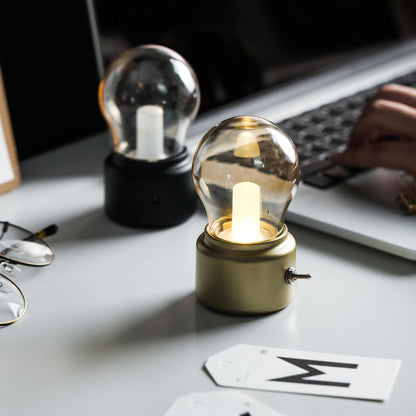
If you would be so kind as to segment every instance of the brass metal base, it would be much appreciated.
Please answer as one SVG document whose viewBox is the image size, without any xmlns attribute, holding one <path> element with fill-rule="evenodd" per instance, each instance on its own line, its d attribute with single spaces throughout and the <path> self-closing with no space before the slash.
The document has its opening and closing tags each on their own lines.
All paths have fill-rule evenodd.
<svg viewBox="0 0 416 416">
<path fill-rule="evenodd" d="M 196 272 L 196 294 L 199 300 L 207 307 L 222 313 L 251 315 L 274 312 L 284 308 L 294 299 L 296 292 L 296 282 L 288 284 L 285 280 L 285 275 L 288 269 L 295 266 L 296 258 L 296 243 L 294 238 L 288 231 L 285 224 L 281 231 L 274 239 L 265 242 L 250 244 L 241 244 L 229 242 L 218 238 L 210 234 L 207 226 L 197 241 Z"/>
</svg>

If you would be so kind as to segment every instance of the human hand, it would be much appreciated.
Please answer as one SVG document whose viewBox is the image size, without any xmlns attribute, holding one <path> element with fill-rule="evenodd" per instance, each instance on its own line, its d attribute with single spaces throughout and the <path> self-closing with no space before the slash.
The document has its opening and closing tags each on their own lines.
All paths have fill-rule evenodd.
<svg viewBox="0 0 416 416">
<path fill-rule="evenodd" d="M 359 168 L 382 167 L 405 171 L 416 176 L 416 89 L 394 84 L 387 84 L 379 89 L 372 101 L 368 103 L 351 134 L 349 147 L 344 153 L 334 156 L 334 162 L 349 167 Z"/>
</svg>

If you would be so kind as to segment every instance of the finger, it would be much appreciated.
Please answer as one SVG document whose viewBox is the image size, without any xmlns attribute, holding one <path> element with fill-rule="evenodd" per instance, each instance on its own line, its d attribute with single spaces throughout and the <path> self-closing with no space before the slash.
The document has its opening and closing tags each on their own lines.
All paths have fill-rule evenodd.
<svg viewBox="0 0 416 416">
<path fill-rule="evenodd" d="M 386 84 L 380 88 L 376 94 L 374 99 L 381 99 L 398 102 L 407 105 L 411 107 L 416 108 L 416 89 L 414 88 L 396 84 Z"/>
<path fill-rule="evenodd" d="M 362 115 L 366 114 L 369 111 L 371 111 L 371 103 L 377 99 L 381 99 L 401 103 L 407 105 L 411 107 L 416 108 L 416 89 L 414 88 L 397 84 L 386 84 L 379 88 L 377 92 L 374 96 L 368 103 L 363 110 Z"/>
<path fill-rule="evenodd" d="M 416 140 L 416 109 L 405 104 L 382 99 L 376 99 L 369 104 L 367 109 L 357 123 L 351 134 L 350 143 L 353 146 L 359 145 L 364 142 L 372 141 L 387 136 L 404 137 L 409 139 Z"/>
<path fill-rule="evenodd" d="M 374 142 L 370 144 L 358 147 L 351 148 L 341 154 L 334 156 L 334 162 L 350 167 L 363 168 L 381 167 L 402 170 L 412 174 L 416 174 L 416 142 L 404 141 L 400 142 L 390 141 L 383 141 L 381 142 Z"/>
</svg>

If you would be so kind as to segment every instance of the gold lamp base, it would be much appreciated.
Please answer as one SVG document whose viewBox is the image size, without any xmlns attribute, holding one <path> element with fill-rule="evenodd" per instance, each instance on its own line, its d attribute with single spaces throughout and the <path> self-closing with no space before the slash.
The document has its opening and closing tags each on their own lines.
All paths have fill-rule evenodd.
<svg viewBox="0 0 416 416">
<path fill-rule="evenodd" d="M 241 244 L 225 241 L 210 234 L 207 226 L 197 241 L 196 270 L 196 295 L 201 302 L 209 308 L 222 313 L 251 315 L 270 313 L 283 309 L 294 299 L 296 292 L 296 276 L 306 277 L 310 275 L 296 275 L 295 269 L 296 257 L 296 243 L 294 238 L 289 232 L 285 224 L 275 239 L 264 242 L 251 244 Z"/>
</svg>

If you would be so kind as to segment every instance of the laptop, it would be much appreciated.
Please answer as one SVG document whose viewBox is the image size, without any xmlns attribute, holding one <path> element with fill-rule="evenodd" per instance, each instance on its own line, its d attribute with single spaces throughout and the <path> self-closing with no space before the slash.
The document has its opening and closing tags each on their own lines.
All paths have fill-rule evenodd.
<svg viewBox="0 0 416 416">
<path fill-rule="evenodd" d="M 101 76 L 111 60 L 128 48 L 150 43 L 163 45 L 175 50 L 187 59 L 195 70 L 200 82 L 202 99 L 200 113 L 190 129 L 187 145 L 192 153 L 202 136 L 212 126 L 229 117 L 240 115 L 257 115 L 276 123 L 287 131 L 297 146 L 302 168 L 302 179 L 297 193 L 286 214 L 286 220 L 411 260 L 416 260 L 416 216 L 402 214 L 395 200 L 402 189 L 398 172 L 381 168 L 343 173 L 329 162 L 328 155 L 346 148 L 349 133 L 366 103 L 383 83 L 395 82 L 416 87 L 416 25 L 399 3 L 386 1 L 344 2 L 269 1 L 265 0 L 220 2 L 215 0 L 202 4 L 182 0 L 151 4 L 139 10 L 135 1 L 120 2 L 87 0 L 95 49 L 98 70 Z"/>
</svg>

